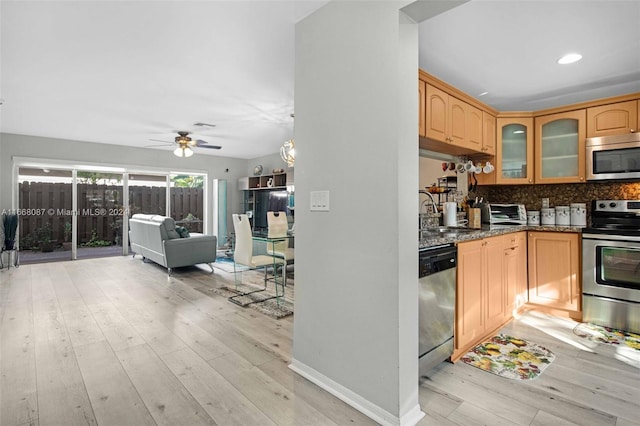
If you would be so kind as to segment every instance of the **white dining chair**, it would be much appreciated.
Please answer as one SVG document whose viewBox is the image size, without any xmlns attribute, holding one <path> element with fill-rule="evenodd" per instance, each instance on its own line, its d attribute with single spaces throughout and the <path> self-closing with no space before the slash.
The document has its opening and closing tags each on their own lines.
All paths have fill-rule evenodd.
<svg viewBox="0 0 640 426">
<path fill-rule="evenodd" d="M 267 288 L 267 270 L 270 266 L 274 268 L 274 281 L 276 288 L 276 296 L 278 292 L 276 276 L 278 266 L 284 266 L 286 262 L 281 258 L 275 257 L 271 255 L 253 255 L 253 237 L 249 220 L 247 214 L 233 214 L 233 222 L 235 233 L 234 262 L 234 276 L 237 289 L 238 282 L 237 275 L 238 274 L 237 265 L 240 265 L 250 269 L 255 269 L 264 268 L 264 289 Z M 253 293 L 253 292 L 241 294 L 243 295 Z"/>
<path fill-rule="evenodd" d="M 275 212 L 273 211 L 267 211 L 268 234 L 268 238 L 288 237 L 288 222 L 286 212 L 282 211 Z M 286 265 L 294 262 L 295 252 L 294 248 L 289 247 L 289 239 L 284 239 L 283 241 L 274 243 L 267 248 L 267 253 L 273 256 L 283 259 L 285 264 L 283 268 L 284 284 L 286 287 Z"/>
</svg>

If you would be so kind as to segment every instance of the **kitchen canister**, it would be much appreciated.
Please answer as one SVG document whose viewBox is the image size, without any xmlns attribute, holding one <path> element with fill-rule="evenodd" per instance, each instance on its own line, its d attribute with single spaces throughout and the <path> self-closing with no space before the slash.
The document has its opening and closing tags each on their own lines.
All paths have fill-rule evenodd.
<svg viewBox="0 0 640 426">
<path fill-rule="evenodd" d="M 555 218 L 556 220 L 555 212 L 555 208 L 551 207 L 549 208 L 542 208 L 541 210 L 540 217 L 540 221 L 542 225 L 555 225 Z"/>
<path fill-rule="evenodd" d="M 540 225 L 540 211 L 527 211 L 527 224 L 532 226 L 536 226 Z"/>
<path fill-rule="evenodd" d="M 586 203 L 571 203 L 570 206 L 571 217 L 570 218 L 570 222 L 572 226 L 585 227 L 586 225 Z"/>
<path fill-rule="evenodd" d="M 570 217 L 570 206 L 555 206 L 555 224 L 559 226 L 568 226 L 571 224 Z"/>
</svg>

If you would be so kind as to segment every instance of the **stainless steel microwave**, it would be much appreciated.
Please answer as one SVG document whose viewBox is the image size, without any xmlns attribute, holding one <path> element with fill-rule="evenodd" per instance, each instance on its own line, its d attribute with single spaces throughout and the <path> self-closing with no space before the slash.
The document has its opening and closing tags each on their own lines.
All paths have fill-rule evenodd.
<svg viewBox="0 0 640 426">
<path fill-rule="evenodd" d="M 621 135 L 589 138 L 586 139 L 586 152 L 587 180 L 640 179 L 640 133 L 630 133 Z"/>
</svg>

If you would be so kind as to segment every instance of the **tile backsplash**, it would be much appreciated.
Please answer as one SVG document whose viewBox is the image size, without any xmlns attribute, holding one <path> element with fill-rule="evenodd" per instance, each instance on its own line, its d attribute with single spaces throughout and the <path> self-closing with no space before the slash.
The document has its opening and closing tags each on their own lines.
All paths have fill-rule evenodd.
<svg viewBox="0 0 640 426">
<path fill-rule="evenodd" d="M 541 210 L 541 198 L 549 198 L 551 207 L 562 205 L 568 206 L 572 203 L 587 203 L 587 215 L 590 217 L 591 201 L 595 199 L 629 199 L 640 200 L 640 182 L 604 182 L 600 183 L 553 184 L 537 185 L 496 185 L 478 186 L 476 195 L 494 203 L 523 203 L 527 210 Z"/>
</svg>

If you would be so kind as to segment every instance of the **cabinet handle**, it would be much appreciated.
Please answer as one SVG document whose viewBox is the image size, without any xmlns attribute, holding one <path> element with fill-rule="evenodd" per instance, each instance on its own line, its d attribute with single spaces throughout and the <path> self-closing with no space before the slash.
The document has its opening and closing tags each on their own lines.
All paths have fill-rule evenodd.
<svg viewBox="0 0 640 426">
<path fill-rule="evenodd" d="M 529 178 L 528 183 L 533 183 L 531 178 L 530 180 Z"/>
<path fill-rule="evenodd" d="M 584 181 L 584 177 L 582 175 L 580 178 L 580 181 Z"/>
<path fill-rule="evenodd" d="M 630 129 L 631 134 L 632 133 L 635 133 L 636 131 L 636 129 Z"/>
</svg>

